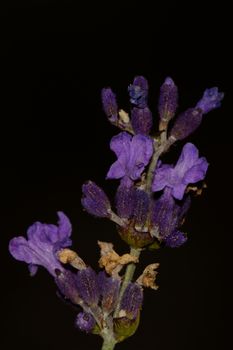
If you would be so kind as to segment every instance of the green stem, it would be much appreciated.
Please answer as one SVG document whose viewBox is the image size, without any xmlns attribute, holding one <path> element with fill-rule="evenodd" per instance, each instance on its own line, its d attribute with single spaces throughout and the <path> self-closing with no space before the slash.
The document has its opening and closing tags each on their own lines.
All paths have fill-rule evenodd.
<svg viewBox="0 0 233 350">
<path fill-rule="evenodd" d="M 114 317 L 117 317 L 120 310 L 121 301 L 124 293 L 130 281 L 132 280 L 136 267 L 135 263 L 130 263 L 127 267 L 125 273 L 124 278 L 119 295 L 117 306 L 114 313 Z M 141 249 L 131 247 L 130 252 L 130 254 L 138 258 L 139 258 L 141 251 Z"/>
<path fill-rule="evenodd" d="M 103 342 L 101 350 L 113 350 L 116 344 L 116 340 L 114 338 L 110 337 L 107 337 L 107 336 L 103 338 Z"/>
</svg>

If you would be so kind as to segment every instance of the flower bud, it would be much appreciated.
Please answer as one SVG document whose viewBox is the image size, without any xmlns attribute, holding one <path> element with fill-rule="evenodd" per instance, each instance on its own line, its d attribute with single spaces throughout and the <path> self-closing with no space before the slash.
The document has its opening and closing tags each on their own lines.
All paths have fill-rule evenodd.
<svg viewBox="0 0 233 350">
<path fill-rule="evenodd" d="M 145 223 L 148 215 L 150 199 L 149 200 L 149 195 L 145 191 L 138 189 L 136 189 L 134 193 L 134 201 L 133 216 L 135 225 L 138 225 L 143 226 Z"/>
<path fill-rule="evenodd" d="M 118 298 L 119 291 L 120 287 L 120 280 L 112 277 L 108 277 L 106 273 L 102 270 L 98 275 L 98 282 L 101 298 L 101 302 L 102 310 L 105 312 L 110 313 L 115 309 Z"/>
<path fill-rule="evenodd" d="M 121 303 L 121 311 L 119 312 L 123 311 L 125 312 L 125 316 L 130 319 L 135 319 L 137 316 L 141 308 L 143 299 L 143 292 L 141 286 L 138 285 L 140 284 L 130 282 L 127 287 L 123 295 Z"/>
<path fill-rule="evenodd" d="M 197 103 L 196 108 L 200 108 L 201 109 L 203 114 L 205 114 L 212 110 L 217 108 L 221 106 L 221 100 L 223 99 L 224 95 L 224 93 L 222 92 L 218 92 L 218 88 L 216 87 L 212 87 L 214 88 L 206 89 L 204 92 L 203 96 L 199 102 Z"/>
<path fill-rule="evenodd" d="M 80 298 L 76 284 L 77 279 L 77 275 L 74 273 L 68 270 L 61 271 L 57 269 L 55 270 L 56 274 L 55 281 L 59 289 L 59 290 L 65 298 L 69 299 L 72 303 L 77 304 L 79 304 L 80 300 Z"/>
<path fill-rule="evenodd" d="M 112 88 L 103 88 L 101 92 L 102 103 L 104 111 L 107 116 L 111 122 L 116 122 L 118 118 L 118 107 L 115 94 L 113 92 L 111 89 Z"/>
<path fill-rule="evenodd" d="M 148 87 L 148 83 L 146 79 L 142 76 L 138 76 L 134 78 L 133 84 L 132 84 L 128 87 L 128 91 L 130 96 L 130 102 L 135 105 L 139 108 L 145 108 L 147 105 Z"/>
<path fill-rule="evenodd" d="M 202 121 L 203 114 L 201 109 L 199 108 L 190 108 L 187 110 L 179 115 L 175 121 L 170 133 L 170 137 L 174 138 L 176 140 L 182 140 L 184 139 L 194 132 L 200 125 Z"/>
<path fill-rule="evenodd" d="M 149 108 L 148 107 L 142 108 L 141 108 L 134 107 L 131 112 L 131 123 L 135 134 L 140 134 L 147 135 L 149 134 L 152 127 L 152 114 Z"/>
<path fill-rule="evenodd" d="M 85 331 L 86 333 L 90 333 L 94 327 L 96 323 L 93 317 L 90 313 L 84 312 L 80 312 L 77 316 L 75 323 L 78 328 L 82 331 Z"/>
<path fill-rule="evenodd" d="M 77 279 L 76 283 L 78 292 L 80 297 L 86 304 L 91 305 L 95 305 L 98 303 L 99 297 L 99 288 L 95 271 L 92 268 L 88 267 L 88 268 L 78 271 L 77 275 Z"/>
<path fill-rule="evenodd" d="M 178 104 L 178 91 L 177 87 L 174 82 L 170 77 L 167 77 L 162 85 L 160 89 L 159 104 L 158 108 L 159 110 L 160 119 L 165 122 L 167 123 L 168 121 L 174 117 Z"/>
<path fill-rule="evenodd" d="M 88 183 L 83 184 L 82 188 L 83 196 L 81 200 L 82 206 L 86 209 L 88 213 L 98 217 L 107 217 L 109 214 L 110 209 L 111 211 L 111 206 L 108 198 L 104 191 L 93 182 L 91 181 L 86 182 Z"/>
<path fill-rule="evenodd" d="M 133 186 L 128 187 L 123 185 L 120 185 L 117 190 L 116 195 L 115 201 L 116 203 L 117 214 L 122 218 L 130 218 L 132 215 L 134 204 L 134 192 L 135 190 Z"/>
</svg>

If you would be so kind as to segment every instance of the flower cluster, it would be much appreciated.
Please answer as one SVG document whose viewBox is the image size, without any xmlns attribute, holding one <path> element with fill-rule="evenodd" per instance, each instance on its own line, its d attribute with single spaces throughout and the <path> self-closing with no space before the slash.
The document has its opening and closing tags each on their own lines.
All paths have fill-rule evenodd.
<svg viewBox="0 0 233 350">
<path fill-rule="evenodd" d="M 198 128 L 204 115 L 219 106 L 223 96 L 216 87 L 205 90 L 203 96 L 194 107 L 190 108 L 176 116 L 178 105 L 178 88 L 169 76 L 161 86 L 158 104 L 158 128 L 157 133 L 155 126 L 156 120 L 153 116 L 148 104 L 148 81 L 142 76 L 136 76 L 128 88 L 131 107 L 130 114 L 119 108 L 115 93 L 109 88 L 104 88 L 101 94 L 103 109 L 110 122 L 121 130 L 110 142 L 110 148 L 117 157 L 106 173 L 106 180 L 119 179 L 114 201 L 111 203 L 104 191 L 91 180 L 82 185 L 82 204 L 85 210 L 96 217 L 109 219 L 115 223 L 119 235 L 130 247 L 130 252 L 120 256 L 113 248 L 113 244 L 109 242 L 98 242 L 101 256 L 99 262 L 101 271 L 97 273 L 81 259 L 77 253 L 69 248 L 73 244 L 70 238 L 72 228 L 69 220 L 63 212 L 58 212 L 58 226 L 36 222 L 27 230 L 27 239 L 21 236 L 13 238 L 9 245 L 10 252 L 15 259 L 26 262 L 32 276 L 36 273 L 38 266 L 43 266 L 53 278 L 62 296 L 82 308 L 76 318 L 75 324 L 79 329 L 88 333 L 99 334 L 104 340 L 103 348 L 113 349 L 115 344 L 134 334 L 138 326 L 144 288 L 158 289 L 155 283 L 158 263 L 149 264 L 134 283 L 133 274 L 142 249 L 158 249 L 163 246 L 174 248 L 181 246 L 187 241 L 187 234 L 180 230 L 191 204 L 191 190 L 199 193 L 208 168 L 208 163 L 205 157 L 200 157 L 196 146 L 188 142 L 184 144 L 176 164 L 165 164 L 162 157 L 176 141 L 183 140 Z"/>
</svg>

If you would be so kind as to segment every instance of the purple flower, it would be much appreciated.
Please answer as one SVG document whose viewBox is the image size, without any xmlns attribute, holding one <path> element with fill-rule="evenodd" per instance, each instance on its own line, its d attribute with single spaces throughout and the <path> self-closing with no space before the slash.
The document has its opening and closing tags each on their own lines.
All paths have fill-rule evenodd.
<svg viewBox="0 0 233 350">
<path fill-rule="evenodd" d="M 177 87 L 174 82 L 170 77 L 167 77 L 162 85 L 160 89 L 159 104 L 159 111 L 160 119 L 165 121 L 167 122 L 171 119 L 172 119 L 175 114 L 177 108 L 178 102 L 178 91 Z"/>
<path fill-rule="evenodd" d="M 202 121 L 203 115 L 202 110 L 199 108 L 189 108 L 184 112 L 179 115 L 178 116 L 175 121 L 170 133 L 170 136 L 174 138 L 176 140 L 182 140 L 184 139 L 194 132 L 200 125 Z"/>
<path fill-rule="evenodd" d="M 55 281 L 59 289 L 59 290 L 65 298 L 69 299 L 72 303 L 76 304 L 80 304 L 80 299 L 76 284 L 77 282 L 77 274 L 68 270 L 65 270 L 61 271 L 57 269 L 54 271 L 56 272 L 56 276 Z"/>
<path fill-rule="evenodd" d="M 184 244 L 187 240 L 187 238 L 185 234 L 184 233 L 177 230 L 171 233 L 171 235 L 166 238 L 165 241 L 166 246 L 170 247 L 171 248 L 175 248 L 179 247 Z"/>
<path fill-rule="evenodd" d="M 63 271 L 63 268 L 56 257 L 56 252 L 60 249 L 71 245 L 72 243 L 70 239 L 71 231 L 71 224 L 66 215 L 62 212 L 58 212 L 59 221 L 58 222 L 58 226 L 50 224 L 45 224 L 37 222 L 28 228 L 27 233 L 28 240 L 22 236 L 16 237 L 11 240 L 9 244 L 9 251 L 15 259 L 26 262 L 29 266 L 32 275 L 36 274 L 38 265 L 45 267 L 53 276 L 56 276 L 55 270 L 57 269 Z"/>
<path fill-rule="evenodd" d="M 149 194 L 144 191 L 139 189 L 135 189 L 134 194 L 134 199 L 133 214 L 134 222 L 136 225 L 140 225 L 140 226 L 145 224 L 147 219 L 149 209 L 150 201 Z"/>
<path fill-rule="evenodd" d="M 137 135 L 133 137 L 126 132 L 121 132 L 121 133 L 113 137 L 111 141 L 110 146 L 111 150 L 114 151 L 118 159 L 110 168 L 107 175 L 107 179 L 117 179 L 124 178 L 125 182 L 129 179 L 128 184 L 132 183 L 132 181 L 139 179 L 145 167 L 149 162 L 153 152 L 153 144 L 152 139 L 146 136 L 142 135 Z"/>
<path fill-rule="evenodd" d="M 116 203 L 117 214 L 122 218 L 124 218 L 129 219 L 131 216 L 133 211 L 134 203 L 134 192 L 135 190 L 133 186 L 125 186 L 124 184 L 120 184 L 117 190 L 116 195 L 115 201 Z"/>
<path fill-rule="evenodd" d="M 224 95 L 224 93 L 222 92 L 218 92 L 218 88 L 216 87 L 212 87 L 214 88 L 206 89 L 204 92 L 203 96 L 199 102 L 197 103 L 196 108 L 200 108 L 201 109 L 203 114 L 205 114 L 212 110 L 217 108 L 221 106 L 221 100 L 223 99 Z"/>
<path fill-rule="evenodd" d="M 121 310 L 124 310 L 126 313 L 126 317 L 130 319 L 135 319 L 137 316 L 141 308 L 143 300 L 143 293 L 142 289 L 139 284 L 130 282 L 127 287 L 123 295 L 121 303 Z"/>
<path fill-rule="evenodd" d="M 108 198 L 104 191 L 93 182 L 91 181 L 86 182 L 88 183 L 83 184 L 82 188 L 83 196 L 81 200 L 81 202 L 83 206 L 87 211 L 89 213 L 95 216 L 100 217 L 107 217 L 111 208 L 111 206 Z"/>
<path fill-rule="evenodd" d="M 156 170 L 153 181 L 152 188 L 153 192 L 159 191 L 167 187 L 172 188 L 172 195 L 177 199 L 181 200 L 183 197 L 186 188 L 188 184 L 197 182 L 204 179 L 208 167 L 208 163 L 204 157 L 199 158 L 199 154 L 198 150 L 194 145 L 190 143 L 186 143 L 181 153 L 180 157 L 175 166 L 164 165 L 160 165 Z"/>
<path fill-rule="evenodd" d="M 139 108 L 144 108 L 147 106 L 148 88 L 148 83 L 146 79 L 142 76 L 138 76 L 134 78 L 133 84 L 132 84 L 128 87 L 128 91 L 130 96 L 130 102 L 135 105 Z"/>
<path fill-rule="evenodd" d="M 77 277 L 76 284 L 78 292 L 80 297 L 86 304 L 91 305 L 95 305 L 98 303 L 99 297 L 99 288 L 97 278 L 97 276 L 95 272 L 92 268 L 88 267 L 77 272 Z"/>
<path fill-rule="evenodd" d="M 108 277 L 106 273 L 102 270 L 98 275 L 98 282 L 101 298 L 101 305 L 104 312 L 110 313 L 115 309 L 118 298 L 120 286 L 120 280 L 116 279 L 112 277 Z"/>
<path fill-rule="evenodd" d="M 118 107 L 115 94 L 113 92 L 111 89 L 112 88 L 103 88 L 101 92 L 102 103 L 104 111 L 107 116 L 111 122 L 116 122 L 118 118 Z"/>
<path fill-rule="evenodd" d="M 159 198 L 155 200 L 152 210 L 152 214 L 151 221 L 154 227 L 157 228 L 158 233 L 156 236 L 158 239 L 164 241 L 167 246 L 173 247 L 177 247 L 183 244 L 186 240 L 186 238 L 182 232 L 178 231 L 179 228 L 182 224 L 184 218 L 190 206 L 191 202 L 189 196 L 187 197 L 181 202 L 176 201 L 172 195 L 172 189 L 167 187 L 166 187 L 163 193 Z"/>
<path fill-rule="evenodd" d="M 95 320 L 92 315 L 86 312 L 80 312 L 77 316 L 75 324 L 76 324 L 81 331 L 86 331 L 84 332 L 90 333 L 94 327 L 96 323 Z"/>
<path fill-rule="evenodd" d="M 141 108 L 134 107 L 131 112 L 131 123 L 135 134 L 140 134 L 147 135 L 149 134 L 152 127 L 152 114 L 149 108 L 148 107 L 142 108 Z"/>
</svg>

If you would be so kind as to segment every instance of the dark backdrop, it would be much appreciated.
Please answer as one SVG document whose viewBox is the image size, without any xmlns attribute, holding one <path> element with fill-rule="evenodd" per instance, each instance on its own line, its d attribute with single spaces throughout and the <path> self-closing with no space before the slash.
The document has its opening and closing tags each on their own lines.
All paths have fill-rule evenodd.
<svg viewBox="0 0 233 350">
<path fill-rule="evenodd" d="M 73 325 L 76 312 L 56 297 L 56 289 L 49 275 L 41 268 L 35 278 L 30 278 L 25 264 L 14 261 L 7 251 L 8 240 L 14 236 L 25 232 L 27 227 L 35 221 L 56 222 L 56 210 L 63 210 L 72 220 L 74 246 L 90 265 L 96 266 L 98 258 L 97 239 L 113 241 L 121 252 L 126 251 L 127 247 L 119 241 L 113 224 L 87 216 L 80 206 L 81 186 L 85 180 L 92 179 L 105 188 L 110 197 L 114 192 L 117 184 L 103 180 L 114 156 L 109 149 L 109 139 L 119 131 L 109 125 L 102 111 L 100 100 L 100 89 L 110 85 L 117 94 L 120 105 L 128 109 L 127 87 L 135 75 L 146 75 L 150 84 L 150 107 L 155 114 L 159 88 L 166 76 L 171 75 L 179 87 L 180 95 L 180 111 L 194 105 L 206 87 L 218 86 L 226 95 L 221 109 L 214 111 L 205 118 L 202 127 L 190 138 L 207 158 L 210 164 L 207 179 L 208 187 L 203 197 L 195 200 L 185 227 L 189 234 L 189 242 L 178 250 L 165 249 L 155 254 L 143 254 L 144 260 L 140 268 L 154 261 L 161 262 L 158 280 L 160 288 L 157 292 L 146 291 L 140 327 L 136 335 L 118 347 L 124 349 L 140 349 L 145 346 L 158 350 L 224 349 L 228 334 L 226 330 L 231 302 L 230 296 L 232 229 L 232 187 L 231 179 L 232 141 L 230 105 L 232 97 L 231 66 L 230 48 L 231 44 L 231 2 L 202 2 L 155 1 L 153 6 L 145 1 L 138 3 L 111 1 L 100 1 L 85 3 L 73 1 L 14 1 L 1 2 L 1 83 L 1 180 L 0 184 L 1 222 L 0 254 L 1 278 L 1 349 L 21 348 L 25 350 L 58 349 L 98 349 L 102 341 L 94 336 L 87 336 L 76 330 Z M 174 151 L 174 160 L 183 144 L 179 144 Z"/>
</svg>

